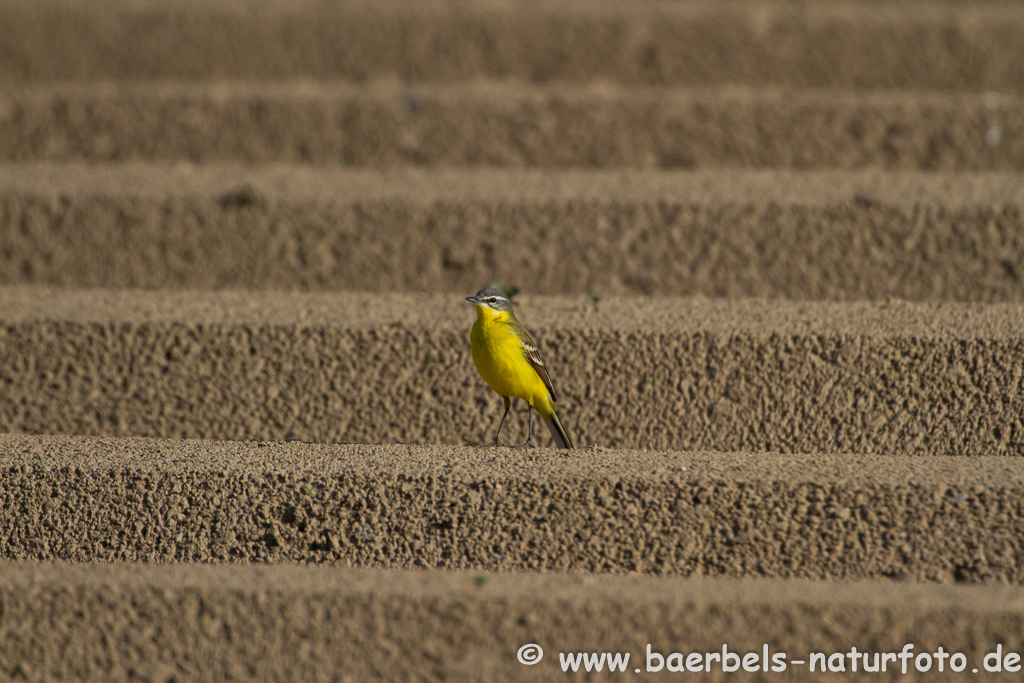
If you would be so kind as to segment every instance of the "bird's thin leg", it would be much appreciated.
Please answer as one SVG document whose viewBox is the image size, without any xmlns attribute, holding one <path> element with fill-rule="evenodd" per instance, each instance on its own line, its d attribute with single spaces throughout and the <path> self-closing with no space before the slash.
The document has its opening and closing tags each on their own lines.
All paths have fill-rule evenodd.
<svg viewBox="0 0 1024 683">
<path fill-rule="evenodd" d="M 534 416 L 534 412 L 531 405 L 529 409 L 529 425 L 528 438 L 526 444 L 529 447 L 533 447 L 532 436 L 533 436 Z"/>
<path fill-rule="evenodd" d="M 533 416 L 534 412 L 531 406 L 528 405 L 529 419 L 529 425 L 528 440 L 519 448 L 533 447 L 532 437 L 533 433 Z"/>
<path fill-rule="evenodd" d="M 504 422 L 511 408 L 511 400 L 507 397 L 502 396 L 505 407 L 505 411 L 499 424 L 499 428 L 493 441 L 485 446 L 483 447 L 491 447 L 502 446 L 499 440 L 500 433 Z"/>
</svg>

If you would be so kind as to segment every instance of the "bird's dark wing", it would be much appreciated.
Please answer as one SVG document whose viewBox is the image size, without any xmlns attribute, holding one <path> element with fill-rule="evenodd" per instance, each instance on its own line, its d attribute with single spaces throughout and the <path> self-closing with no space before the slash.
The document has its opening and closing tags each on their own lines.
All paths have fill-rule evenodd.
<svg viewBox="0 0 1024 683">
<path fill-rule="evenodd" d="M 551 396 L 552 401 L 557 401 L 556 395 L 546 366 L 540 354 L 537 346 L 530 334 L 523 325 L 516 320 L 513 320 L 508 323 L 515 334 L 519 337 L 524 357 L 538 374 L 544 383 Z"/>
</svg>

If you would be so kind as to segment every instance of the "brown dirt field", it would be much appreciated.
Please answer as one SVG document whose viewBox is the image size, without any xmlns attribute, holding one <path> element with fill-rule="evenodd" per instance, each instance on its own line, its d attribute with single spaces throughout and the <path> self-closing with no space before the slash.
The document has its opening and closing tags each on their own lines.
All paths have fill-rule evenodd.
<svg viewBox="0 0 1024 683">
<path fill-rule="evenodd" d="M 750 300 L 651 299 L 534 298 L 523 300 L 518 312 L 535 333 L 553 374 L 567 426 L 581 446 L 625 448 L 1019 456 L 1024 448 L 1024 368 L 1021 363 L 1024 310 L 1019 305 L 769 302 Z M 502 403 L 487 390 L 472 364 L 467 338 L 474 314 L 457 296 L 118 292 L 85 292 L 0 288 L 0 376 L 9 388 L 0 399 L 0 424 L 8 431 L 210 438 L 463 444 L 484 443 L 500 417 Z"/>
<path fill-rule="evenodd" d="M 446 166 L 471 165 L 543 168 L 646 168 L 685 169 L 730 166 L 807 169 L 978 170 L 1020 171 L 1024 166 L 1024 102 L 1020 97 L 995 93 L 875 92 L 854 94 L 842 89 L 810 90 L 740 86 L 685 88 L 631 87 L 611 84 L 531 86 L 516 82 L 447 85 L 384 83 L 361 86 L 342 83 L 230 83 L 65 85 L 10 88 L 0 94 L 0 159 L 69 161 L 185 160 L 204 163 L 227 160 L 253 163 Z"/>
<path fill-rule="evenodd" d="M 0 581 L 8 646 L 0 655 L 0 667 L 26 658 L 40 662 L 17 670 L 23 677 L 148 679 L 231 680 L 548 680 L 561 675 L 557 653 L 600 650 L 631 653 L 629 670 L 646 668 L 646 646 L 664 654 L 714 651 L 763 652 L 765 633 L 771 633 L 770 654 L 786 653 L 787 671 L 763 674 L 765 680 L 823 680 L 792 661 L 814 652 L 848 652 L 850 641 L 869 651 L 891 652 L 891 642 L 915 643 L 915 655 L 942 646 L 949 652 L 960 652 L 979 668 L 997 633 L 1006 652 L 1024 650 L 1024 615 L 1018 591 L 1004 587 L 948 587 L 869 582 L 752 581 L 632 577 L 365 570 L 333 570 L 288 566 L 223 568 L 198 565 L 143 566 L 107 565 L 101 574 L 88 565 L 2 563 Z M 825 680 L 935 680 L 915 671 L 908 675 L 834 674 Z M 518 646 L 543 642 L 545 657 L 534 667 L 521 666 L 515 659 Z M 28 643 L 46 643 L 73 656 L 40 660 Z M 594 673 L 587 680 L 622 680 L 624 674 Z M 703 680 L 735 680 L 718 668 L 714 676 L 695 674 Z M 663 671 L 643 677 L 674 681 L 680 674 Z M 156 633 L 172 647 L 154 647 Z M 595 633 L 594 623 L 617 625 Z M 38 614 L 47 616 L 47 627 L 41 629 Z"/>
<path fill-rule="evenodd" d="M 756 297 L 845 300 L 897 298 L 938 301 L 1024 301 L 1024 192 L 1018 175 L 999 173 L 792 172 L 725 169 L 701 172 L 453 169 L 338 170 L 297 166 L 163 165 L 137 163 L 104 167 L 75 164 L 24 164 L 0 166 L 0 219 L 13 227 L 0 236 L 0 282 L 5 284 L 192 289 L 229 288 L 439 292 L 465 296 L 494 281 L 527 286 L 533 292 L 562 294 Z"/>
<path fill-rule="evenodd" d="M 1021 458 L 921 456 L 815 455 L 587 450 L 578 456 L 560 451 L 371 445 L 193 441 L 0 435 L 0 489 L 6 491 L 0 525 L 6 532 L 5 559 L 138 562 L 307 562 L 369 567 L 652 574 L 656 575 L 796 577 L 831 579 L 900 578 L 939 581 L 1024 583 L 1024 569 L 1016 562 L 1024 529 L 1024 463 Z"/>
<path fill-rule="evenodd" d="M 566 2 L 357 2 L 333 5 L 315 1 L 268 0 L 256 11 L 240 0 L 167 0 L 158 3 L 106 0 L 84 4 L 71 0 L 13 0 L 2 5 L 0 43 L 6 45 L 0 81 L 286 80 L 301 79 L 364 81 L 374 79 L 447 82 L 484 78 L 543 82 L 603 80 L 626 83 L 671 84 L 739 83 L 871 89 L 917 89 L 1024 92 L 1024 7 L 1014 2 L 956 3 L 943 2 L 887 3 L 838 1 L 812 4 L 767 1 L 723 3 L 713 1 L 620 3 L 597 0 Z"/>
<path fill-rule="evenodd" d="M 971 676 L 994 647 L 1024 654 L 1024 184 L 1024 4 L 999 0 L 730 0 L 486 0 L 323 3 L 319 0 L 6 0 L 0 16 L 0 680 L 544 680 L 560 677 L 559 652 L 627 652 L 644 678 L 645 652 L 786 651 L 791 661 L 814 652 L 962 651 Z M 474 313 L 461 298 L 493 282 L 523 287 L 515 303 L 551 366 L 564 420 L 580 450 L 473 449 L 492 436 L 502 405 L 473 370 L 466 335 Z M 815 673 L 794 662 L 784 673 L 748 672 L 743 680 L 934 680 L 947 672 Z M 537 667 L 518 663 L 517 648 L 532 641 L 547 651 Z M 503 437 L 520 442 L 526 426 L 517 412 Z M 579 671 L 589 681 L 631 675 Z"/>
</svg>

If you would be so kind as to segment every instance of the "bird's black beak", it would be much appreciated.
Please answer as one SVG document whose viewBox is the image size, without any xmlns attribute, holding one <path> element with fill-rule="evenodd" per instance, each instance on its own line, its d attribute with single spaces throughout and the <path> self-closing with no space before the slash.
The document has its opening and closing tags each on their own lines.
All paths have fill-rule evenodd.
<svg viewBox="0 0 1024 683">
<path fill-rule="evenodd" d="M 471 296 L 464 298 L 468 301 L 474 304 L 478 304 L 480 302 L 479 301 L 476 296 Z"/>
</svg>

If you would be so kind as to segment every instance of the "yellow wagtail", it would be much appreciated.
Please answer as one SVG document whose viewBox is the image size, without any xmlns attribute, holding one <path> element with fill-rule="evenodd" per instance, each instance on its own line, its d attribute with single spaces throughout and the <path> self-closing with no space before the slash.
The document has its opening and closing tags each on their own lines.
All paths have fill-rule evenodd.
<svg viewBox="0 0 1024 683">
<path fill-rule="evenodd" d="M 519 398 L 527 402 L 529 407 L 529 436 L 524 446 L 532 446 L 533 424 L 533 410 L 537 411 L 547 426 L 559 448 L 574 449 L 572 441 L 560 423 L 555 410 L 555 394 L 548 371 L 530 334 L 516 318 L 509 298 L 497 288 L 487 288 L 466 299 L 475 305 L 477 314 L 470 336 L 472 354 L 476 367 L 489 386 L 503 398 L 505 409 L 495 439 L 489 446 L 501 445 L 498 438 L 511 406 L 511 398 Z"/>
</svg>

